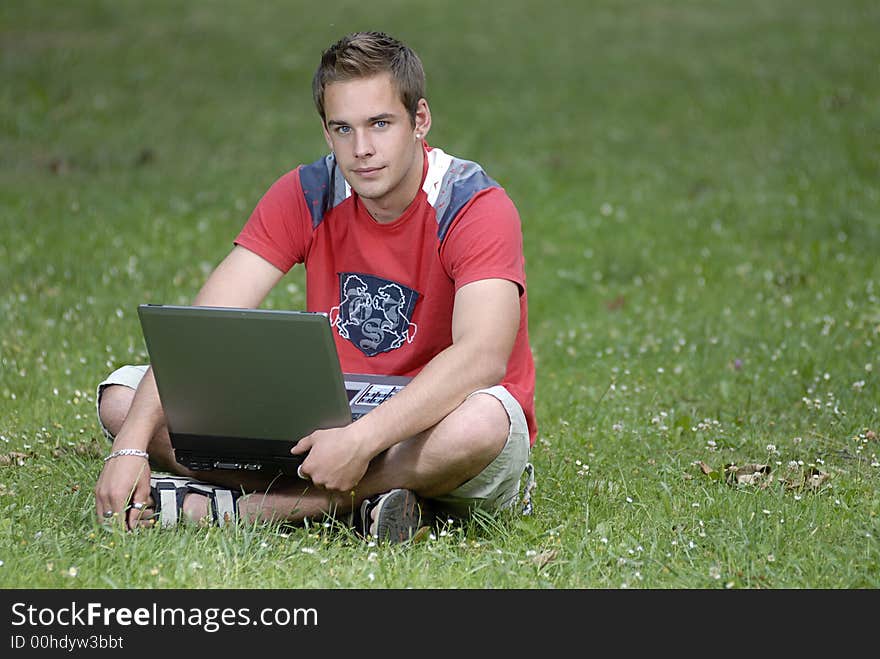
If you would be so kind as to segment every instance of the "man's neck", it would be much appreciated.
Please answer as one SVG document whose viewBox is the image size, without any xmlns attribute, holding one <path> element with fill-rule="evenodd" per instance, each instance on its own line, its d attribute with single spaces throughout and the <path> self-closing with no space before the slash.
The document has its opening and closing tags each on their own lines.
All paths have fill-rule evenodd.
<svg viewBox="0 0 880 659">
<path fill-rule="evenodd" d="M 406 178 L 402 180 L 394 194 L 382 199 L 373 199 L 361 198 L 364 207 L 375 221 L 381 224 L 391 223 L 401 217 L 416 197 L 421 187 L 424 175 L 425 161 L 426 156 L 423 147 L 419 146 L 419 152 L 415 160 L 417 165 L 413 166 Z"/>
</svg>

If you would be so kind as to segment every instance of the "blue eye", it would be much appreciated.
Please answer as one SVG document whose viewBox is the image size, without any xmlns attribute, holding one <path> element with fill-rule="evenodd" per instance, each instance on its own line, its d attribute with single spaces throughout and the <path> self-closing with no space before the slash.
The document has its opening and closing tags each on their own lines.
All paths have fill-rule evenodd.
<svg viewBox="0 0 880 659">
<path fill-rule="evenodd" d="M 341 134 L 347 134 L 351 131 L 351 127 L 347 126 L 338 126 L 337 128 L 337 132 Z"/>
<path fill-rule="evenodd" d="M 383 128 L 389 125 L 387 121 L 383 120 L 380 120 L 375 122 L 375 126 L 379 128 Z"/>
</svg>

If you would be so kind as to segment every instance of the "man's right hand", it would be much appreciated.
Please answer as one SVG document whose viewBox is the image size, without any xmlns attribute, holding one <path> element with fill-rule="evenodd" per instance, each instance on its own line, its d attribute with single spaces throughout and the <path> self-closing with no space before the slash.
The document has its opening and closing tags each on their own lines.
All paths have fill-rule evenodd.
<svg viewBox="0 0 880 659">
<path fill-rule="evenodd" d="M 95 486 L 96 514 L 100 523 L 121 521 L 128 531 L 144 524 L 144 509 L 155 506 L 150 497 L 150 480 L 151 470 L 147 460 L 138 456 L 120 456 L 109 459 L 105 464 Z M 138 503 L 138 507 L 131 506 Z"/>
</svg>

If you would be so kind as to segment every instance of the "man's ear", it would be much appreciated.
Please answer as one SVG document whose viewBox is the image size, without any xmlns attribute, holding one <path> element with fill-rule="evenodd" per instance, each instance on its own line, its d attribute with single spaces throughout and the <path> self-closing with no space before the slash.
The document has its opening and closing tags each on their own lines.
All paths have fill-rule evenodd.
<svg viewBox="0 0 880 659">
<path fill-rule="evenodd" d="M 418 103 L 414 119 L 414 133 L 418 139 L 424 139 L 427 135 L 431 127 L 431 113 L 426 99 L 421 98 Z"/>
</svg>

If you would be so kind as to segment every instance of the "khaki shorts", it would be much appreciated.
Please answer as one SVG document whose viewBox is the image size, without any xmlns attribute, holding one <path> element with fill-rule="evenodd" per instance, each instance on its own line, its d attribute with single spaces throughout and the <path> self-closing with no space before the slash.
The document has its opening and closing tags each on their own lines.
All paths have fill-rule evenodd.
<svg viewBox="0 0 880 659">
<path fill-rule="evenodd" d="M 529 462 L 530 450 L 528 427 L 522 408 L 513 396 L 501 384 L 473 392 L 470 396 L 482 393 L 495 397 L 504 406 L 510 421 L 510 427 L 506 443 L 500 454 L 479 474 L 447 494 L 430 500 L 436 503 L 439 511 L 454 516 L 465 516 L 475 509 L 493 511 L 513 508 L 520 498 L 522 476 L 527 473 L 528 478 L 522 502 L 524 515 L 530 512 L 530 493 L 534 485 L 533 467 Z M 146 372 L 148 365 L 126 365 L 117 369 L 98 385 L 95 404 L 99 405 L 102 391 L 107 385 L 122 385 L 135 389 Z M 103 432 L 109 439 L 113 439 L 108 429 L 101 424 Z"/>
<path fill-rule="evenodd" d="M 510 419 L 510 428 L 505 446 L 497 457 L 475 477 L 443 496 L 432 499 L 440 510 L 454 516 L 465 516 L 475 509 L 493 511 L 513 508 L 520 498 L 522 476 L 527 472 L 529 477 L 523 504 L 529 505 L 529 495 L 533 485 L 533 468 L 529 462 L 530 448 L 528 427 L 523 410 L 514 397 L 501 384 L 492 387 L 472 392 L 471 396 L 482 393 L 491 395 L 502 403 Z"/>
</svg>

